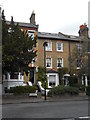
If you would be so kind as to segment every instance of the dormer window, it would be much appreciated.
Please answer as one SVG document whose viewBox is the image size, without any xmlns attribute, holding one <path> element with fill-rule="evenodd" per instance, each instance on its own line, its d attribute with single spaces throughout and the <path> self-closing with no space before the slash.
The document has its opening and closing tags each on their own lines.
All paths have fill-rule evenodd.
<svg viewBox="0 0 90 120">
<path fill-rule="evenodd" d="M 28 30 L 28 37 L 31 37 L 33 41 L 34 39 L 34 31 Z"/>
</svg>

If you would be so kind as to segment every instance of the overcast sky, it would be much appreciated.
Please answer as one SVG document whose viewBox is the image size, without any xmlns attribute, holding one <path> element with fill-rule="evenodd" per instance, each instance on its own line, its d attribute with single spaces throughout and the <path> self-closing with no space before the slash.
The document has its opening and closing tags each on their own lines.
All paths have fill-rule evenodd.
<svg viewBox="0 0 90 120">
<path fill-rule="evenodd" d="M 12 15 L 14 17 L 14 21 L 21 22 L 29 22 L 29 19 L 33 9 L 36 15 L 36 24 L 39 24 L 39 32 L 45 32 L 56 33 L 61 32 L 65 34 L 78 35 L 79 26 L 84 23 L 88 24 L 88 3 L 90 0 L 0 0 L 0 4 L 2 8 L 5 12 L 6 20 L 10 20 Z"/>
</svg>

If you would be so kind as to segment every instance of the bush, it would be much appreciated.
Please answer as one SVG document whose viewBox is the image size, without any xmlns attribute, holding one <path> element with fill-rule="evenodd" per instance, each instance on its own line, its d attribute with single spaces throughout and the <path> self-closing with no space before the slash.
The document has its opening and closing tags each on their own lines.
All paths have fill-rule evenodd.
<svg viewBox="0 0 90 120">
<path fill-rule="evenodd" d="M 72 86 L 76 84 L 77 84 L 78 81 L 76 76 L 73 75 L 68 78 L 69 82 L 69 85 Z"/>
<path fill-rule="evenodd" d="M 86 86 L 84 85 L 79 84 L 75 84 L 71 87 L 75 87 L 78 88 L 80 92 L 85 92 L 85 90 Z"/>
<path fill-rule="evenodd" d="M 90 96 L 90 85 L 86 87 L 86 95 Z"/>
<path fill-rule="evenodd" d="M 44 67 L 38 67 L 38 81 L 41 81 L 42 84 L 41 84 L 44 89 L 45 87 L 45 71 Z M 46 88 L 48 88 L 47 75 L 46 77 Z"/>
<path fill-rule="evenodd" d="M 60 95 L 65 93 L 64 87 L 62 86 L 58 86 L 53 88 L 49 91 L 49 95 L 52 95 L 50 96 L 55 95 Z"/>
<path fill-rule="evenodd" d="M 67 87 L 63 86 L 59 86 L 52 88 L 49 92 L 49 96 L 56 96 L 54 95 L 58 96 L 63 95 L 67 93 L 71 95 L 75 95 L 79 93 L 79 89 L 74 87 L 66 86 Z"/>
<path fill-rule="evenodd" d="M 72 95 L 75 95 L 79 93 L 79 89 L 75 87 L 70 87 L 68 86 L 64 88 L 66 93 L 68 93 Z"/>
<path fill-rule="evenodd" d="M 21 94 L 34 93 L 37 89 L 37 87 L 35 86 L 18 86 L 11 88 L 9 91 L 9 93 L 20 94 Z"/>
</svg>

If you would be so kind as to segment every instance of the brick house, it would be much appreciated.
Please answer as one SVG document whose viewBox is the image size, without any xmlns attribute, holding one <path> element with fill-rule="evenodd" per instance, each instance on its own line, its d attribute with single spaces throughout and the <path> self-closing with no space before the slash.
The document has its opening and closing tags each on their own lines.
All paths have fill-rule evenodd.
<svg viewBox="0 0 90 120">
<path fill-rule="evenodd" d="M 28 81 L 31 81 L 33 83 L 37 83 L 38 78 L 37 74 L 38 70 L 38 67 L 44 67 L 44 49 L 43 44 L 46 40 L 48 42 L 48 46 L 46 48 L 46 63 L 47 73 L 48 85 L 49 89 L 52 85 L 58 86 L 56 85 L 59 85 L 59 81 L 58 68 L 62 68 L 63 67 L 68 68 L 68 69 L 70 73 L 71 67 L 71 56 L 72 52 L 76 45 L 78 47 L 81 43 L 81 38 L 83 37 L 87 37 L 89 40 L 88 35 L 88 29 L 86 25 L 85 24 L 81 26 L 80 27 L 79 32 L 79 36 L 67 35 L 64 34 L 59 32 L 59 33 L 56 34 L 52 33 L 38 32 L 38 25 L 36 25 L 35 18 L 35 14 L 33 11 L 30 18 L 30 23 L 26 23 L 18 22 L 21 28 L 21 30 L 27 30 L 30 37 L 31 34 L 34 38 L 37 34 L 38 37 L 37 44 L 36 44 L 37 56 L 32 62 L 29 66 L 30 66 L 30 73 L 28 75 Z M 7 20 L 8 25 L 10 24 L 9 20 L 8 22 Z M 90 53 L 89 55 L 89 60 L 90 58 Z M 76 71 L 77 69 L 78 65 L 77 67 L 76 65 Z M 26 75 L 23 76 L 27 77 Z M 17 22 L 14 23 L 17 24 Z"/>
<path fill-rule="evenodd" d="M 69 69 L 70 72 L 71 62 L 70 64 L 71 55 L 72 51 L 75 46 L 76 45 L 80 43 L 79 37 L 75 36 L 73 36 L 65 35 L 59 32 L 58 34 L 50 33 L 48 33 L 38 32 L 38 41 L 37 50 L 38 48 L 37 57 L 37 63 L 36 61 L 37 66 L 43 66 L 44 68 L 44 51 L 43 44 L 46 40 L 48 42 L 48 46 L 46 48 L 46 63 L 47 73 L 48 83 L 48 87 L 52 87 L 50 86 L 55 85 L 55 86 L 59 85 L 59 79 L 58 72 L 58 68 L 60 68 L 64 67 Z"/>
<path fill-rule="evenodd" d="M 66 35 L 61 33 L 60 32 L 56 34 L 52 33 L 38 32 L 38 36 L 37 49 L 38 50 L 37 53 L 37 61 L 35 63 L 36 67 L 36 71 L 39 66 L 44 67 L 44 49 L 43 44 L 45 41 L 49 44 L 48 45 L 46 48 L 46 61 L 47 75 L 48 85 L 49 89 L 52 85 L 58 86 L 56 85 L 59 85 L 59 81 L 58 68 L 62 68 L 63 67 L 68 68 L 69 72 L 71 71 L 71 58 L 72 52 L 75 47 L 79 48 L 80 44 L 84 43 L 83 42 L 83 40 L 88 40 L 88 48 L 90 47 L 89 45 L 90 43 L 88 35 L 88 28 L 86 24 L 82 25 L 81 25 L 79 29 L 79 36 Z M 76 71 L 80 70 L 80 62 L 78 65 L 78 60 L 75 66 Z M 87 77 L 86 80 L 85 85 L 89 84 L 87 82 Z M 90 59 L 90 54 L 88 54 L 88 58 Z"/>
</svg>

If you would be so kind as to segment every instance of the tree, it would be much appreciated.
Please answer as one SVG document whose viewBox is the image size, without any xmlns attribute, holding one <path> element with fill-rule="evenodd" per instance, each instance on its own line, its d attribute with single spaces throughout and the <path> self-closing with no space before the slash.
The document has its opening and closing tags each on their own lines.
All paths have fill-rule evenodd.
<svg viewBox="0 0 90 120">
<path fill-rule="evenodd" d="M 73 50 L 71 58 L 71 64 L 73 73 L 77 74 L 80 79 L 82 75 L 85 74 L 87 75 L 88 71 L 88 38 L 84 37 L 82 38 L 81 38 L 80 42 L 79 47 L 76 46 Z M 78 66 L 79 70 L 76 69 Z"/>
<path fill-rule="evenodd" d="M 62 79 L 64 74 L 68 73 L 68 68 L 60 68 L 58 69 L 59 79 L 59 83 L 62 84 Z"/>
<path fill-rule="evenodd" d="M 44 87 L 45 89 L 45 69 L 42 67 L 38 67 L 38 81 L 41 81 L 43 89 Z M 48 87 L 47 78 L 46 79 L 46 87 Z"/>
<path fill-rule="evenodd" d="M 13 17 L 11 17 L 11 22 L 9 28 L 8 26 L 5 20 L 6 19 L 3 19 L 2 28 L 2 46 L 3 44 L 2 51 L 2 57 L 3 69 L 3 73 L 6 72 L 13 72 L 11 73 L 22 71 L 28 71 L 29 69 L 29 63 L 31 63 L 32 59 L 36 56 L 36 52 L 38 51 L 34 51 L 34 48 L 36 44 L 36 41 L 37 37 L 34 38 L 34 40 L 32 40 L 32 36 L 28 37 L 27 31 L 25 32 L 26 31 L 21 31 L 21 29 L 19 25 L 18 24 L 16 25 L 14 24 Z"/>
</svg>

